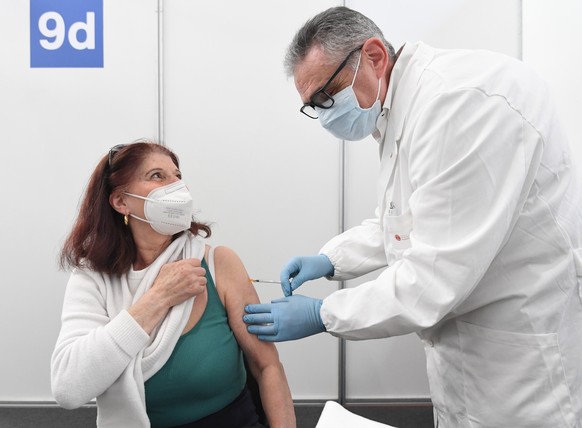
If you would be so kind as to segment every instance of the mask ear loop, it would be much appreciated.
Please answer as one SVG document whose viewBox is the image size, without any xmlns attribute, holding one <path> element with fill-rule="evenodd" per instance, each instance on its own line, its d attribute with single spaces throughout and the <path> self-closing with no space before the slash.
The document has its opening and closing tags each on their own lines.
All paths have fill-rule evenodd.
<svg viewBox="0 0 582 428">
<path fill-rule="evenodd" d="M 155 223 L 146 219 L 140 217 L 136 215 L 130 213 L 129 216 L 130 217 L 134 218 L 141 221 L 145 223 L 151 224 L 155 224 Z"/>
<path fill-rule="evenodd" d="M 357 74 L 357 73 L 359 70 L 359 66 L 361 61 L 362 51 L 360 51 L 360 55 L 359 55 L 357 64 L 355 72 L 351 85 L 353 88 Z M 377 96 L 375 101 L 378 101 L 379 99 L 380 94 L 381 90 L 381 78 L 379 78 L 378 81 L 378 89 Z"/>
<path fill-rule="evenodd" d="M 136 194 L 134 194 L 127 192 L 122 192 L 125 194 L 129 196 L 130 196 L 141 199 L 145 201 L 155 202 L 159 202 L 156 200 L 152 199 L 148 197 L 141 196 Z"/>
<path fill-rule="evenodd" d="M 381 89 L 381 78 L 379 78 L 378 81 L 378 91 L 376 101 L 379 100 L 379 97 Z"/>
<path fill-rule="evenodd" d="M 353 86 L 358 72 L 361 59 L 362 52 L 360 49 L 360 55 L 359 55 L 357 64 L 354 75 L 352 82 L 351 83 L 352 88 Z"/>
<path fill-rule="evenodd" d="M 158 202 L 155 200 L 150 198 L 127 192 L 122 192 L 125 194 L 145 201 Z M 133 214 L 129 213 L 129 217 L 132 217 L 143 222 L 150 224 L 150 225 L 154 223 L 146 219 L 140 217 Z M 128 218 L 127 214 L 124 218 L 124 221 L 127 226 L 128 223 Z"/>
</svg>

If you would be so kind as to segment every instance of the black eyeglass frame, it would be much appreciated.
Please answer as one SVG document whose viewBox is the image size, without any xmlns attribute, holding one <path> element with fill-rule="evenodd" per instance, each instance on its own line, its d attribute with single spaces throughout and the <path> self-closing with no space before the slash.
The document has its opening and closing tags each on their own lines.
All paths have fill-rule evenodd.
<svg viewBox="0 0 582 428">
<path fill-rule="evenodd" d="M 305 111 L 306 107 L 310 107 L 315 110 L 315 106 L 323 109 L 327 109 L 331 108 L 334 104 L 334 100 L 333 96 L 327 93 L 326 90 L 329 85 L 337 75 L 341 72 L 348 62 L 351 56 L 356 52 L 362 49 L 364 45 L 361 45 L 350 52 L 338 67 L 322 88 L 317 91 L 310 97 L 310 101 L 306 103 L 300 108 L 300 112 L 304 114 L 308 117 L 312 119 L 317 119 L 318 117 L 314 117 Z M 326 105 L 317 101 L 313 100 L 321 94 L 325 95 L 326 101 L 330 100 L 332 104 Z"/>
<path fill-rule="evenodd" d="M 113 162 L 113 158 L 116 153 L 128 145 L 126 144 L 119 144 L 114 146 L 109 150 L 108 161 L 108 165 L 110 169 L 111 167 Z"/>
</svg>

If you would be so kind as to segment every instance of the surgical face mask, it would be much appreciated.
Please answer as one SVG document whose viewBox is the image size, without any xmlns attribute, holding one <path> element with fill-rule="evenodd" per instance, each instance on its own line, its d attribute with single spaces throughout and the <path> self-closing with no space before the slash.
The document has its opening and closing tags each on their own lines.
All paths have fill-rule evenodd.
<svg viewBox="0 0 582 428">
<path fill-rule="evenodd" d="M 374 104 L 369 108 L 365 109 L 360 107 L 359 103 L 355 94 L 353 87 L 359 68 L 361 57 L 361 52 L 351 85 L 342 90 L 333 96 L 334 102 L 333 106 L 328 109 L 316 108 L 321 125 L 331 133 L 338 138 L 351 141 L 360 140 L 370 135 L 374 131 L 377 120 L 381 112 L 381 105 L 379 97 L 381 85 L 381 81 L 379 78 L 377 98 Z"/>
<path fill-rule="evenodd" d="M 191 195 L 183 181 L 177 181 L 177 182 L 157 188 L 152 191 L 145 197 L 130 193 L 124 192 L 127 195 L 145 200 L 144 207 L 145 220 L 132 214 L 130 216 L 144 222 L 149 223 L 154 230 L 161 234 L 170 236 L 190 228 L 192 220 L 193 208 L 193 201 Z"/>
</svg>

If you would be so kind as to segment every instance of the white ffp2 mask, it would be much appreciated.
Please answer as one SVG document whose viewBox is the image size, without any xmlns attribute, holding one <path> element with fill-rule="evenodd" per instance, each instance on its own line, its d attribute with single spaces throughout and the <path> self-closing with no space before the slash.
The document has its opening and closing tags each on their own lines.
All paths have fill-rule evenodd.
<svg viewBox="0 0 582 428">
<path fill-rule="evenodd" d="M 144 222 L 149 223 L 154 230 L 163 235 L 173 235 L 190 228 L 192 220 L 193 208 L 193 202 L 192 197 L 184 182 L 180 180 L 174 183 L 154 189 L 146 197 L 126 192 L 124 194 L 145 200 L 144 209 L 145 220 L 132 214 L 130 216 Z"/>
</svg>

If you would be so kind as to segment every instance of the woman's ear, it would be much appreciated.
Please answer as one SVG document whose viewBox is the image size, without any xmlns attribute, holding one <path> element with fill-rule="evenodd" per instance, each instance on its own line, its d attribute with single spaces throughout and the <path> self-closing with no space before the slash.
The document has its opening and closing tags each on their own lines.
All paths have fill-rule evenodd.
<svg viewBox="0 0 582 428">
<path fill-rule="evenodd" d="M 385 75 L 387 67 L 390 61 L 389 55 L 383 43 L 380 39 L 376 37 L 372 37 L 366 41 L 362 47 L 362 51 L 366 56 L 366 58 L 370 61 L 372 66 L 375 71 L 377 78 L 380 78 Z"/>
<path fill-rule="evenodd" d="M 129 211 L 125 199 L 125 195 L 120 191 L 112 193 L 109 197 L 109 201 L 112 208 L 118 212 L 123 215 L 128 215 Z"/>
</svg>

